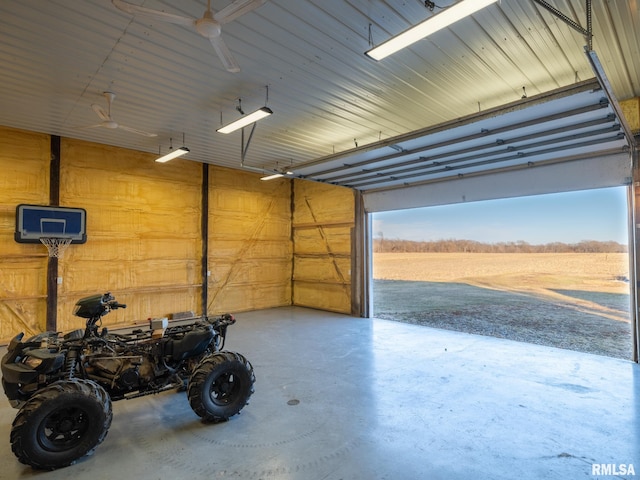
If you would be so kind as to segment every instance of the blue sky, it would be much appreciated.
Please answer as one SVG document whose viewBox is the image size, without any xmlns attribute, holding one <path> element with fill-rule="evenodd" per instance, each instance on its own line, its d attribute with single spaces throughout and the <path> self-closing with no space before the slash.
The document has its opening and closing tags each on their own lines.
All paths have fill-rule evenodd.
<svg viewBox="0 0 640 480">
<path fill-rule="evenodd" d="M 488 243 L 524 241 L 534 245 L 554 242 L 577 243 L 583 240 L 614 241 L 623 244 L 628 244 L 627 209 L 626 187 L 611 188 L 487 201 L 379 213 L 373 214 L 373 234 L 374 238 L 401 239 L 419 241 L 427 241 L 447 239 L 465 239 Z"/>
</svg>

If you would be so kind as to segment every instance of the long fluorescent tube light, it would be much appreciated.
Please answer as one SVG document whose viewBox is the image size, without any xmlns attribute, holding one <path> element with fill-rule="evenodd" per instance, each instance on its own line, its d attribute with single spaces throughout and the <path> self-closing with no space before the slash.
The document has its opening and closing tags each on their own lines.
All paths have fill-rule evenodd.
<svg viewBox="0 0 640 480">
<path fill-rule="evenodd" d="M 259 180 L 266 181 L 282 177 L 285 175 L 280 173 L 279 173 L 271 175 L 262 177 Z"/>
<path fill-rule="evenodd" d="M 227 125 L 216 130 L 216 131 L 220 133 L 227 134 L 246 126 L 259 120 L 272 114 L 272 110 L 267 107 L 263 107 Z"/>
<path fill-rule="evenodd" d="M 164 163 L 168 161 L 186 154 L 190 152 L 188 148 L 184 146 L 172 151 L 165 155 L 156 159 L 155 161 L 160 163 Z"/>
<path fill-rule="evenodd" d="M 365 53 L 368 56 L 378 61 L 452 24 L 482 9 L 491 4 L 495 3 L 500 0 L 463 0 L 459 2 L 416 25 L 393 37 Z"/>
<path fill-rule="evenodd" d="M 290 176 L 294 174 L 294 172 L 289 170 L 283 173 L 276 173 L 271 175 L 265 176 L 260 178 L 260 180 L 266 181 L 278 178 L 285 176 L 285 175 Z"/>
</svg>

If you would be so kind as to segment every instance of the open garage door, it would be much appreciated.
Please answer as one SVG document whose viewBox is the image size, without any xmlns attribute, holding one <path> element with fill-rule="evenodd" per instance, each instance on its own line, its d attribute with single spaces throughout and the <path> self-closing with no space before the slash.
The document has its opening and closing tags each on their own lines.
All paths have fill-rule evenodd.
<svg viewBox="0 0 640 480">
<path fill-rule="evenodd" d="M 633 339 L 630 312 L 628 240 L 628 187 L 625 186 L 410 209 L 373 213 L 372 293 L 373 305 L 372 316 L 401 322 L 550 346 L 629 360 L 633 357 Z"/>
<path fill-rule="evenodd" d="M 370 213 L 466 202 L 629 185 L 633 184 L 634 140 L 614 98 L 610 94 L 605 80 L 600 76 L 546 93 L 522 99 L 507 105 L 318 159 L 296 167 L 294 175 L 312 180 L 350 187 L 360 191 L 361 224 L 363 232 L 361 246 L 370 254 L 362 263 L 362 302 L 364 316 L 370 315 L 371 299 L 371 248 Z M 635 310 L 635 268 L 631 268 L 633 339 L 637 339 L 637 316 Z M 631 264 L 635 266 L 635 237 L 632 232 L 630 243 Z M 637 360 L 637 340 L 633 350 Z M 598 73 L 598 66 L 596 62 L 593 69 Z"/>
</svg>

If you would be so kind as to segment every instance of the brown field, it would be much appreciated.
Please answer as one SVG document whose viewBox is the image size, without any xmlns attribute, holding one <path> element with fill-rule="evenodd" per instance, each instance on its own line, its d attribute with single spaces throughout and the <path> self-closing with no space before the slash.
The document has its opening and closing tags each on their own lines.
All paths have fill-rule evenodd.
<svg viewBox="0 0 640 480">
<path fill-rule="evenodd" d="M 628 276 L 628 255 L 624 253 L 494 253 L 375 253 L 374 258 L 374 267 L 373 278 L 378 279 L 386 279 L 447 282 L 487 282 L 488 287 L 494 284 L 501 287 L 515 279 L 527 286 L 536 287 L 544 286 L 555 287 L 560 282 L 564 287 L 571 286 L 597 291 L 616 292 L 628 291 L 628 287 L 614 280 Z"/>
<path fill-rule="evenodd" d="M 630 359 L 632 343 L 629 307 L 628 254 L 622 253 L 374 253 L 373 258 L 374 316 L 381 318 L 504 338 Z"/>
<path fill-rule="evenodd" d="M 373 278 L 383 280 L 405 280 L 414 281 L 462 283 L 483 288 L 531 295 L 551 302 L 570 303 L 616 320 L 629 321 L 628 317 L 596 303 L 561 294 L 555 290 L 565 290 L 622 294 L 629 294 L 628 275 L 628 255 L 624 253 L 543 253 L 519 254 L 451 253 L 375 253 L 373 265 Z"/>
</svg>

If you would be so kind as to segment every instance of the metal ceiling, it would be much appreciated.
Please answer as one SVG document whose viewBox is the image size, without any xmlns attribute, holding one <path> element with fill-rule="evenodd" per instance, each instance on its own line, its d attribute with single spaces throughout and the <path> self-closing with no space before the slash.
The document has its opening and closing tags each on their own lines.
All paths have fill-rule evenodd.
<svg viewBox="0 0 640 480">
<path fill-rule="evenodd" d="M 433 177 L 456 171 L 473 171 L 473 162 L 490 161 L 489 156 L 464 161 L 465 149 L 482 149 L 483 154 L 497 150 L 487 143 L 505 140 L 503 157 L 518 154 L 508 151 L 512 145 L 518 152 L 563 147 L 563 136 L 601 131 L 594 138 L 616 145 L 618 133 L 597 93 L 580 95 L 580 102 L 596 105 L 595 113 L 572 116 L 577 130 L 553 133 L 573 123 L 549 121 L 529 128 L 516 129 L 488 138 L 463 126 L 444 133 L 438 126 L 490 112 L 498 107 L 583 82 L 595 76 L 584 50 L 586 40 L 582 35 L 532 0 L 503 0 L 383 61 L 375 62 L 363 55 L 368 48 L 433 14 L 420 0 L 274 0 L 222 27 L 224 39 L 241 67 L 239 74 L 226 72 L 208 41 L 187 27 L 138 19 L 115 8 L 109 0 L 0 0 L 0 125 L 14 127 L 154 153 L 184 144 L 191 149 L 188 160 L 241 168 L 241 134 L 220 135 L 214 129 L 238 117 L 238 98 L 247 112 L 267 104 L 275 113 L 258 123 L 243 163 L 246 167 L 269 170 L 300 167 L 347 152 L 421 130 L 435 143 L 464 140 L 439 160 L 441 171 L 433 164 L 428 173 Z M 593 2 L 593 44 L 616 97 L 620 100 L 640 96 L 639 0 L 604 0 Z M 99 122 L 91 104 L 105 105 L 104 91 L 116 92 L 111 115 L 118 123 L 159 135 L 152 139 L 120 129 L 79 128 Z M 199 18 L 206 8 L 206 0 L 129 0 L 141 6 Z M 363 189 L 389 185 L 368 183 L 375 180 L 346 169 L 321 174 L 307 166 L 305 174 Z M 401 183 L 426 178 L 413 157 L 402 154 L 393 159 L 403 164 L 393 174 Z M 585 2 L 581 0 L 555 0 L 547 2 L 577 23 L 585 25 Z M 397 143 L 397 148 L 414 151 L 423 145 L 417 138 Z M 551 117 L 553 102 L 540 102 L 538 118 Z M 520 122 L 516 112 L 497 127 L 487 118 L 487 130 L 506 127 L 507 121 Z M 229 0 L 212 0 L 212 9 L 219 10 L 230 4 Z M 348 160 L 353 163 L 368 160 L 366 156 Z M 383 155 L 399 153 L 388 146 Z M 450 0 L 442 0 L 441 7 L 454 3 Z M 438 149 L 427 152 L 429 156 L 438 155 Z"/>
</svg>

